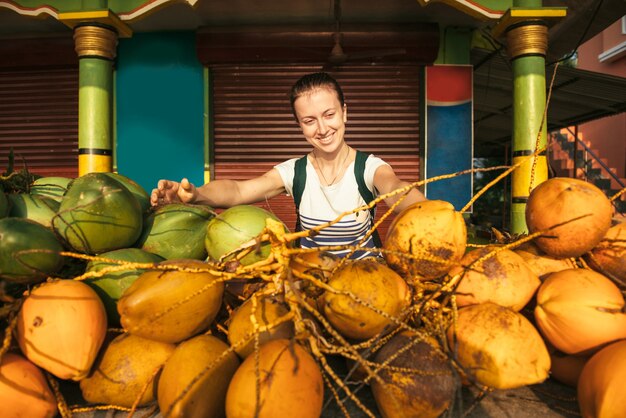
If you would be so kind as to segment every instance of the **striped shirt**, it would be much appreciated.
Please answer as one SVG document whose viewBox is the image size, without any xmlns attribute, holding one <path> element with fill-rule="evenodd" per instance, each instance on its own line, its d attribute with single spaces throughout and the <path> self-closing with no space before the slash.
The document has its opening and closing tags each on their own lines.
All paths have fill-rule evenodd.
<svg viewBox="0 0 626 418">
<path fill-rule="evenodd" d="M 357 183 L 354 173 L 354 161 L 349 165 L 343 177 L 336 183 L 330 186 L 323 186 L 311 162 L 307 160 L 307 172 L 306 181 L 299 209 L 300 224 L 303 230 L 309 230 L 337 219 L 342 213 L 349 212 L 366 204 L 359 192 Z M 341 218 L 337 223 L 323 228 L 319 234 L 301 239 L 300 244 L 302 248 L 314 248 L 324 246 L 356 246 L 371 228 L 373 224 L 370 211 L 365 209 L 356 213 L 352 213 Z M 281 177 L 288 193 L 292 196 L 293 178 L 297 157 L 275 166 Z M 387 164 L 381 159 L 370 154 L 365 165 L 364 179 L 367 186 L 376 196 L 373 183 L 374 175 L 377 168 Z M 356 259 L 378 254 L 365 251 L 358 251 L 350 256 Z M 375 247 L 372 235 L 360 246 L 367 248 Z M 351 250 L 348 248 L 331 252 L 343 257 Z"/>
</svg>

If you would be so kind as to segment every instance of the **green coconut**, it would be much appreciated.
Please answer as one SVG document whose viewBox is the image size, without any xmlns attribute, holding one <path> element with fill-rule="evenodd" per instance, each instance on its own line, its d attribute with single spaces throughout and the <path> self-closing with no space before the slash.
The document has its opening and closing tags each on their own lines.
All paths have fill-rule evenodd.
<svg viewBox="0 0 626 418">
<path fill-rule="evenodd" d="M 161 413 L 169 418 L 200 417 L 212 418 L 225 416 L 225 402 L 227 390 L 230 382 L 239 365 L 239 361 L 235 352 L 225 353 L 229 348 L 227 344 L 213 335 L 199 335 L 179 344 L 164 366 L 163 371 L 159 379 L 157 399 Z"/>
<path fill-rule="evenodd" d="M 133 180 L 125 176 L 118 173 L 109 172 L 107 173 L 102 173 L 118 181 L 128 189 L 137 199 L 140 204 L 143 213 L 146 213 L 151 206 L 150 203 L 150 196 L 144 188 Z"/>
<path fill-rule="evenodd" d="M 45 197 L 51 198 L 60 203 L 67 189 L 69 184 L 72 180 L 71 178 L 56 176 L 49 176 L 47 177 L 41 177 L 33 181 L 30 186 L 30 194 Z"/>
<path fill-rule="evenodd" d="M 55 215 L 60 205 L 59 202 L 49 197 L 28 194 L 26 193 L 9 194 L 10 207 L 9 216 L 30 219 L 43 225 L 50 228 L 52 223 L 52 219 Z"/>
<path fill-rule="evenodd" d="M 86 279 L 85 282 L 93 288 L 102 300 L 107 312 L 108 322 L 110 327 L 119 326 L 120 322 L 120 318 L 117 308 L 117 303 L 124 292 L 146 269 L 137 269 L 128 267 L 122 270 L 108 272 L 99 277 Z M 125 248 L 103 253 L 98 255 L 99 259 L 91 261 L 86 266 L 86 272 L 97 272 L 107 268 L 123 267 L 121 263 L 105 261 L 104 259 L 116 260 L 124 262 L 145 263 L 158 263 L 164 260 L 161 256 L 148 252 L 138 248 Z"/>
<path fill-rule="evenodd" d="M 146 251 L 157 254 L 166 259 L 190 259 L 203 260 L 208 256 L 204 244 L 208 222 L 214 217 L 215 213 L 211 207 L 203 205 L 195 205 L 180 203 L 172 203 L 159 207 L 146 217 L 142 233 L 136 245 Z"/>
<path fill-rule="evenodd" d="M 80 387 L 83 398 L 88 402 L 111 405 L 116 405 L 131 408 L 137 400 L 137 406 L 143 406 L 155 401 L 158 384 L 155 372 L 164 365 L 175 349 L 175 345 L 146 339 L 138 336 L 122 333 L 101 349 L 100 356 L 96 361 L 89 376 L 80 381 Z"/>
<path fill-rule="evenodd" d="M 143 222 L 141 207 L 138 201 L 132 193 L 118 181 L 103 173 L 89 173 L 72 181 L 60 204 L 57 216 L 52 220 L 53 228 L 58 235 L 63 238 L 72 249 L 82 253 L 95 254 L 133 246 L 141 234 Z"/>
<path fill-rule="evenodd" d="M 216 216 L 208 223 L 206 232 L 205 245 L 209 258 L 215 261 L 225 261 L 233 257 L 227 256 L 225 260 L 221 260 L 222 257 L 258 236 L 266 226 L 266 219 L 269 218 L 280 221 L 274 214 L 262 208 L 251 205 L 238 205 L 225 210 Z M 270 252 L 270 247 L 267 243 L 260 246 L 240 260 L 241 265 L 248 265 L 266 259 Z"/>
<path fill-rule="evenodd" d="M 32 220 L 21 218 L 10 217 L 0 219 L 0 277 L 10 282 L 24 284 L 36 283 L 42 281 L 48 276 L 58 272 L 63 266 L 64 258 L 60 254 L 63 250 L 61 243 L 53 233 L 46 227 Z"/>
</svg>

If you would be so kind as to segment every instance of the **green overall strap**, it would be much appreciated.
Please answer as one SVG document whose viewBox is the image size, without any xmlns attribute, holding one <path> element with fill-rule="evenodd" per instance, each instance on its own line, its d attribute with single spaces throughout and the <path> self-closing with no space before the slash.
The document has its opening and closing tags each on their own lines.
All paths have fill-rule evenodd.
<svg viewBox="0 0 626 418">
<path fill-rule="evenodd" d="M 295 205 L 296 211 L 296 232 L 301 230 L 299 212 L 299 207 L 306 182 L 306 176 L 307 156 L 305 155 L 297 160 L 295 164 L 294 175 L 292 187 L 292 193 Z"/>
<path fill-rule="evenodd" d="M 299 207 L 306 182 L 306 176 L 307 156 L 305 155 L 297 160 L 295 164 L 292 188 L 292 194 L 296 210 L 296 232 L 301 230 L 299 211 Z M 358 186 L 359 192 L 364 201 L 369 204 L 374 199 L 374 195 L 367 187 L 364 178 L 365 165 L 368 155 L 362 152 L 357 150 L 356 155 L 354 172 Z M 373 235 L 374 244 L 379 248 L 383 247 L 377 230 Z M 375 207 L 369 210 L 373 220 L 375 216 Z"/>
<path fill-rule="evenodd" d="M 356 149 L 356 154 L 354 170 L 359 192 L 364 201 L 368 204 L 374 199 L 374 195 L 368 188 L 365 182 L 364 178 L 365 166 L 368 156 L 369 155 Z M 377 229 L 372 236 L 377 249 L 382 247 L 382 242 Z M 372 222 L 374 222 L 376 210 L 376 206 L 370 209 Z"/>
</svg>

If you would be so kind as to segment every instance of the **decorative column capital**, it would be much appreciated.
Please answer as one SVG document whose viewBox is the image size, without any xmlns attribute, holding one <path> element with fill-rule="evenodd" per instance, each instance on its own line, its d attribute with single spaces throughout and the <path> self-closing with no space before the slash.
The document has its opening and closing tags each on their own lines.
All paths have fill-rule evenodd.
<svg viewBox="0 0 626 418">
<path fill-rule="evenodd" d="M 526 55 L 540 55 L 545 57 L 548 46 L 548 29 L 544 22 L 538 21 L 531 21 L 515 25 L 509 28 L 506 33 L 507 49 L 511 59 Z"/>
<path fill-rule="evenodd" d="M 75 49 L 79 57 L 97 57 L 112 60 L 116 57 L 116 52 L 118 41 L 118 36 L 116 31 L 110 28 L 100 25 L 81 24 L 75 27 L 74 32 Z"/>
<path fill-rule="evenodd" d="M 512 7 L 505 13 L 492 30 L 492 34 L 496 39 L 506 36 L 507 48 L 511 59 L 526 55 L 540 55 L 545 57 L 548 47 L 548 24 L 558 21 L 566 16 L 566 7 L 550 7 L 524 8 Z"/>
</svg>

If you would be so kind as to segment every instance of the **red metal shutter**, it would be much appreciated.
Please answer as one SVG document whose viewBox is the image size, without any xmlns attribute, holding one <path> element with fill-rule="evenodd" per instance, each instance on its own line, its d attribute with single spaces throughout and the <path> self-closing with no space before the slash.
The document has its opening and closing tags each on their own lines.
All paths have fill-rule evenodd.
<svg viewBox="0 0 626 418">
<path fill-rule="evenodd" d="M 0 69 L 0 167 L 5 168 L 8 161 L 8 155 L 11 147 L 15 153 L 15 169 L 21 169 L 25 164 L 30 172 L 46 176 L 57 176 L 76 177 L 78 164 L 78 69 L 76 65 L 48 68 L 40 66 L 34 69 Z"/>
<path fill-rule="evenodd" d="M 282 161 L 308 153 L 310 149 L 293 117 L 289 102 L 290 87 L 299 77 L 307 73 L 322 70 L 322 65 L 236 65 L 211 66 L 212 81 L 212 102 L 214 134 L 214 178 L 246 179 L 261 175 Z M 348 144 L 362 151 L 375 154 L 391 164 L 400 178 L 409 181 L 417 181 L 419 176 L 419 66 L 413 65 L 388 64 L 384 65 L 344 65 L 331 73 L 342 86 L 348 108 L 346 139 Z M 293 230 L 295 223 L 295 211 L 292 198 L 282 195 L 259 205 L 273 212 Z M 388 220 L 379 231 L 383 240 L 389 224 Z M 379 217 L 388 208 L 380 203 L 377 210 Z"/>
</svg>

